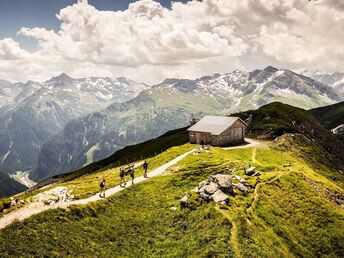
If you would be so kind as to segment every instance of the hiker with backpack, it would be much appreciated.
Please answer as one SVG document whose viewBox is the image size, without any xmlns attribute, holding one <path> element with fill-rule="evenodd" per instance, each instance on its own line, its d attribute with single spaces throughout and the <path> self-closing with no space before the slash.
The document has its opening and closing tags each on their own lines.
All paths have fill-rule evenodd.
<svg viewBox="0 0 344 258">
<path fill-rule="evenodd" d="M 134 184 L 134 179 L 135 177 L 134 172 L 134 168 L 132 168 L 131 170 L 130 168 L 129 174 L 132 180 L 132 184 Z"/>
<path fill-rule="evenodd" d="M 120 168 L 120 186 L 123 187 L 125 187 L 126 184 L 125 179 L 125 169 L 124 168 Z M 122 185 L 123 183 L 123 186 Z"/>
<path fill-rule="evenodd" d="M 145 160 L 143 164 L 144 173 L 144 177 L 147 178 L 147 176 L 148 164 L 146 160 Z"/>
<path fill-rule="evenodd" d="M 101 182 L 99 186 L 100 186 L 100 193 L 99 195 L 101 198 L 105 198 L 105 196 L 106 182 L 104 178 L 102 182 Z"/>
</svg>

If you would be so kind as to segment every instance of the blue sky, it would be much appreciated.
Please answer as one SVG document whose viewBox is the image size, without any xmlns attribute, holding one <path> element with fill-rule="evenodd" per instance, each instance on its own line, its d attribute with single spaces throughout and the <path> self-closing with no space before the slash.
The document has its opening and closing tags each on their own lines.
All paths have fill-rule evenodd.
<svg viewBox="0 0 344 258">
<path fill-rule="evenodd" d="M 76 0 L 0 0 L 0 39 L 10 37 L 20 42 L 21 46 L 22 47 L 30 51 L 35 50 L 36 42 L 35 40 L 15 34 L 23 27 L 42 27 L 49 29 L 57 30 L 61 24 L 56 17 L 56 15 L 59 11 L 61 9 L 76 2 Z M 93 5 L 99 10 L 126 10 L 129 4 L 136 1 L 135 0 L 89 0 L 89 4 Z M 156 2 L 159 2 L 166 7 L 170 7 L 171 0 L 159 0 Z M 181 2 L 185 2 L 188 0 L 178 0 Z"/>
</svg>

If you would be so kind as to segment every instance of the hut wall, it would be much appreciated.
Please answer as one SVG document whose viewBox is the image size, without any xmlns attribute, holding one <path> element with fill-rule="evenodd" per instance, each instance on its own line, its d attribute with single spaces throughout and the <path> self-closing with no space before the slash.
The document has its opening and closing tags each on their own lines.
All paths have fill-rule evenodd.
<svg viewBox="0 0 344 258">
<path fill-rule="evenodd" d="M 189 131 L 191 132 L 189 132 L 190 143 L 196 144 L 200 144 L 203 138 L 204 143 L 207 144 L 214 146 L 223 146 L 240 143 L 244 142 L 245 134 L 245 125 L 239 120 L 235 122 L 232 126 L 227 129 L 220 135 L 211 135 L 210 133 Z"/>
<path fill-rule="evenodd" d="M 212 144 L 212 137 L 210 133 L 200 132 L 198 132 L 190 131 L 189 134 L 190 143 L 195 144 L 201 144 L 203 138 L 204 143 L 207 144 Z"/>
</svg>

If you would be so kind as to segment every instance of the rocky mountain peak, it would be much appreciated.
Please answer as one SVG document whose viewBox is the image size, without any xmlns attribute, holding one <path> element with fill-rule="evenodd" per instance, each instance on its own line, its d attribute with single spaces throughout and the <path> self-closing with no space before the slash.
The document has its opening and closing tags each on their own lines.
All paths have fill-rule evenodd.
<svg viewBox="0 0 344 258">
<path fill-rule="evenodd" d="M 58 76 L 54 77 L 53 77 L 45 83 L 51 87 L 56 87 L 65 86 L 69 84 L 73 83 L 73 78 L 64 73 L 63 73 Z"/>
</svg>

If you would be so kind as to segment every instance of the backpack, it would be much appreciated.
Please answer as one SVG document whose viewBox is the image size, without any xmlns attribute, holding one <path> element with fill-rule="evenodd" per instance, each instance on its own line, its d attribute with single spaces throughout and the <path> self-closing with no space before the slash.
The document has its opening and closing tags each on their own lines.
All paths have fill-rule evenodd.
<svg viewBox="0 0 344 258">
<path fill-rule="evenodd" d="M 103 182 L 100 183 L 100 188 L 104 188 L 105 187 L 105 183 Z"/>
</svg>

